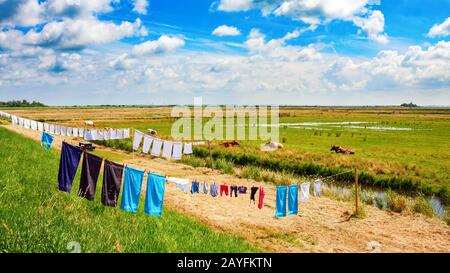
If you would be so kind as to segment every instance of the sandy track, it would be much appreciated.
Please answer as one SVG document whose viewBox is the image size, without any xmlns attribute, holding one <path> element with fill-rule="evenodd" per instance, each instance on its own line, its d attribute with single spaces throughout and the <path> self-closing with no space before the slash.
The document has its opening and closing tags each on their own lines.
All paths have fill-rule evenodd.
<svg viewBox="0 0 450 273">
<path fill-rule="evenodd" d="M 349 219 L 348 214 L 353 208 L 351 203 L 338 201 L 324 197 L 312 197 L 307 202 L 299 204 L 300 215 L 278 219 L 274 218 L 275 196 L 275 186 L 250 180 L 240 179 L 205 168 L 196 168 L 160 159 L 156 159 L 135 155 L 124 161 L 127 165 L 160 174 L 185 178 L 195 179 L 201 181 L 241 185 L 245 185 L 249 188 L 253 185 L 263 185 L 266 191 L 265 206 L 261 210 L 249 202 L 249 194 L 241 195 L 237 197 L 213 197 L 201 194 L 187 194 L 178 189 L 171 183 L 167 183 L 164 205 L 177 211 L 195 218 L 217 230 L 242 236 L 255 245 L 268 251 L 277 252 L 369 252 L 368 243 L 372 241 L 380 242 L 381 247 L 374 250 L 384 252 L 450 252 L 450 227 L 442 221 L 415 214 L 398 214 L 382 211 L 372 207 L 366 207 L 367 218 L 363 219 Z M 9 129 L 36 140 L 40 139 L 40 132 L 25 129 L 15 126 L 4 126 Z M 60 149 L 63 137 L 56 136 L 53 148 Z M 123 154 L 125 153 L 98 146 L 97 149 Z M 77 141 L 64 137 L 69 142 L 77 143 Z"/>
</svg>

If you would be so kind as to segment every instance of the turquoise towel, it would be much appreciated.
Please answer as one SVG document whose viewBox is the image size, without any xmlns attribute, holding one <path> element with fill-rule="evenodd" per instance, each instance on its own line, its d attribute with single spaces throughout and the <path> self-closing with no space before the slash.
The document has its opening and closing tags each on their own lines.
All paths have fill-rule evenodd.
<svg viewBox="0 0 450 273">
<path fill-rule="evenodd" d="M 289 192 L 288 201 L 288 215 L 294 215 L 298 214 L 298 185 L 296 184 L 294 185 L 290 185 L 288 188 L 288 194 Z"/>
<path fill-rule="evenodd" d="M 123 187 L 121 205 L 121 209 L 128 212 L 137 212 L 138 208 L 144 173 L 144 171 L 142 171 L 127 167 L 125 166 Z"/>
<path fill-rule="evenodd" d="M 146 213 L 155 216 L 161 216 L 162 214 L 163 203 L 166 177 L 157 174 L 149 173 L 148 175 L 146 197 L 144 211 Z"/>
<path fill-rule="evenodd" d="M 286 215 L 286 206 L 287 190 L 287 186 L 277 186 L 276 199 L 276 212 L 275 217 L 285 217 Z"/>
</svg>

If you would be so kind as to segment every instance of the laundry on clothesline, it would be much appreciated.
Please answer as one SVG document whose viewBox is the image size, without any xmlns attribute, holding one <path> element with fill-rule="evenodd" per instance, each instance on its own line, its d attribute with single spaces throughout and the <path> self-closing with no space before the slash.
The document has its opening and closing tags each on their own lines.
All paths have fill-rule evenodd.
<svg viewBox="0 0 450 273">
<path fill-rule="evenodd" d="M 305 182 L 300 184 L 301 195 L 300 200 L 302 202 L 306 202 L 309 198 L 310 184 L 309 182 Z"/>
<path fill-rule="evenodd" d="M 190 191 L 190 183 L 189 179 L 178 178 L 172 177 L 167 177 L 167 181 L 176 184 L 176 186 L 184 192 L 187 193 Z"/>
<path fill-rule="evenodd" d="M 321 190 L 322 180 L 318 179 L 314 181 L 314 186 L 313 193 L 315 197 L 317 197 L 321 195 Z"/>
<path fill-rule="evenodd" d="M 40 143 L 41 147 L 44 142 L 46 144 L 46 148 L 47 150 L 50 149 L 51 145 L 53 141 L 53 136 L 52 136 L 49 134 L 45 132 L 43 132 L 41 138 Z"/>
</svg>

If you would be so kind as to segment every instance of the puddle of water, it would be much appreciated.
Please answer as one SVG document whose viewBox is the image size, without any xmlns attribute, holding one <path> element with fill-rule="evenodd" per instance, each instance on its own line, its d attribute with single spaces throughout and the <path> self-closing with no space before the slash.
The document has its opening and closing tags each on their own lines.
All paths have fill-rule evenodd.
<svg viewBox="0 0 450 273">
<path fill-rule="evenodd" d="M 300 123 L 288 123 L 268 124 L 260 124 L 255 126 L 267 127 L 286 126 L 290 127 L 295 126 L 313 126 L 332 125 L 350 125 L 357 124 L 355 125 L 362 124 L 375 124 L 379 122 L 302 122 Z"/>
<path fill-rule="evenodd" d="M 409 131 L 413 130 L 412 128 L 408 128 L 390 127 L 381 127 L 355 126 L 333 126 L 336 127 L 343 128 L 360 129 L 365 129 L 381 131 Z"/>
</svg>

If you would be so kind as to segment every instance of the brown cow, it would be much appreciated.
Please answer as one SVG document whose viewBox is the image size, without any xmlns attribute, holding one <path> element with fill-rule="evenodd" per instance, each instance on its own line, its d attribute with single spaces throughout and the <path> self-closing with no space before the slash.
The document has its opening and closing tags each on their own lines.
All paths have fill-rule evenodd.
<svg viewBox="0 0 450 273">
<path fill-rule="evenodd" d="M 335 151 L 336 153 L 351 154 L 355 154 L 355 152 L 353 150 L 349 149 L 339 146 L 332 146 L 330 151 Z"/>
</svg>

